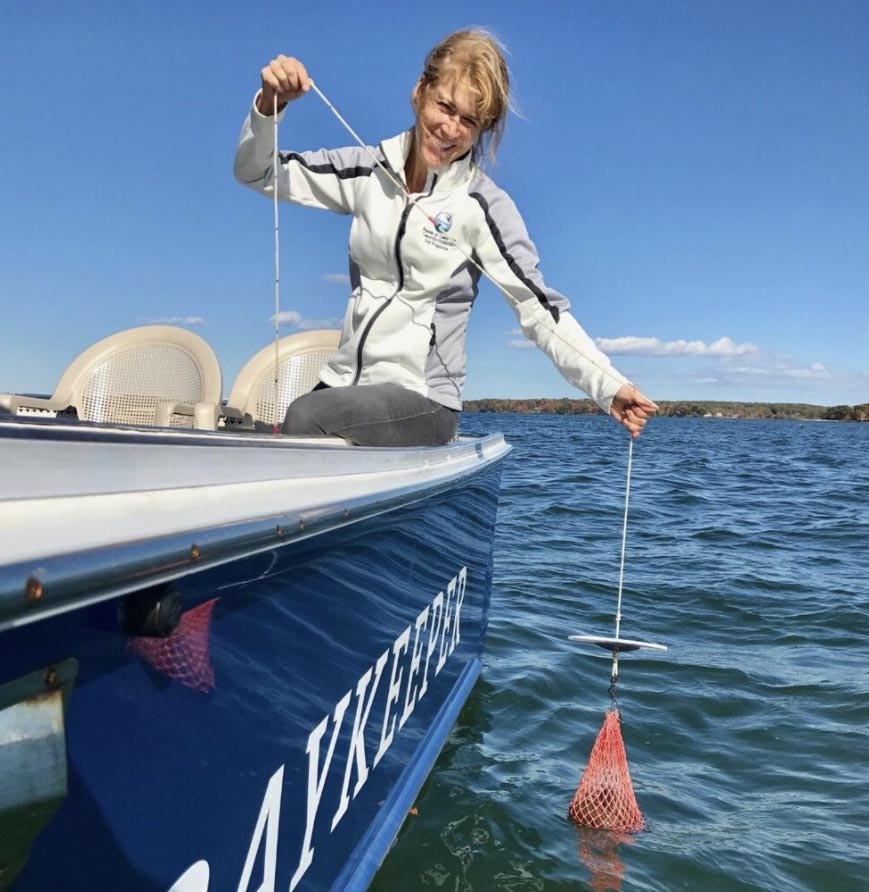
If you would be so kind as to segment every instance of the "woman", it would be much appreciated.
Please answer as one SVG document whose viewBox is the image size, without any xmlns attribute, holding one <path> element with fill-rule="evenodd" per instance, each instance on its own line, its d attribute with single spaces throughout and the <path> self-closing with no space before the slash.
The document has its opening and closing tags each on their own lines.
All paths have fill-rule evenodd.
<svg viewBox="0 0 869 892">
<path fill-rule="evenodd" d="M 358 445 L 441 445 L 455 435 L 465 377 L 465 331 L 482 269 L 493 278 L 517 314 L 522 329 L 552 360 L 566 379 L 587 393 L 636 437 L 657 407 L 619 374 L 570 314 L 568 300 L 543 282 L 534 245 L 512 200 L 479 169 L 486 151 L 493 158 L 509 108 L 509 78 L 501 47 L 486 31 L 468 30 L 449 35 L 430 52 L 411 97 L 416 120 L 412 129 L 366 150 L 361 147 L 280 155 L 277 189 L 281 199 L 354 216 L 350 233 L 350 274 L 352 290 L 337 354 L 322 367 L 319 386 L 289 406 L 282 430 L 286 434 L 342 437 Z M 236 155 L 236 179 L 266 195 L 273 195 L 273 114 L 311 90 L 311 80 L 301 61 L 280 55 L 261 71 L 262 85 L 244 125 Z"/>
</svg>

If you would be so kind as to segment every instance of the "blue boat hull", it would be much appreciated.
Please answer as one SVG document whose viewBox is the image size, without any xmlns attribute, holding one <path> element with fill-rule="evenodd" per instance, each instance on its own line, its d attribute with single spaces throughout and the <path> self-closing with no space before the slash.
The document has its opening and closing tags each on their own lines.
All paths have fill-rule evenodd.
<svg viewBox="0 0 869 892">
<path fill-rule="evenodd" d="M 175 585 L 183 600 L 184 618 L 169 640 L 131 638 L 119 632 L 117 598 L 2 632 L 0 686 L 26 674 L 63 665 L 72 679 L 64 718 L 69 792 L 33 845 L 27 864 L 12 888 L 20 892 L 120 890 L 127 892 L 237 892 L 364 890 L 377 869 L 479 673 L 488 614 L 499 461 L 441 491 L 337 529 L 179 578 Z"/>
</svg>

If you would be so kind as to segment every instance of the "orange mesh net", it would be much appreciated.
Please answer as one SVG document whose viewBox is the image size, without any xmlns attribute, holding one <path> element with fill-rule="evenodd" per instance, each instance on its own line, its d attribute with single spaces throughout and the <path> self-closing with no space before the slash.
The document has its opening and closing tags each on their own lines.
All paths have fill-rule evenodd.
<svg viewBox="0 0 869 892">
<path fill-rule="evenodd" d="M 213 607 L 219 599 L 215 598 L 185 612 L 178 625 L 167 638 L 131 637 L 129 648 L 158 672 L 193 690 L 206 693 L 214 689 L 214 671 L 209 652 L 209 636 Z"/>
<path fill-rule="evenodd" d="M 577 845 L 580 861 L 589 873 L 588 881 L 591 892 L 622 892 L 622 885 L 625 875 L 625 866 L 621 859 L 619 851 L 621 846 L 632 844 L 633 838 L 628 834 L 582 828 L 577 828 Z"/>
<path fill-rule="evenodd" d="M 634 832 L 642 830 L 645 825 L 633 789 L 620 727 L 620 718 L 617 710 L 611 709 L 606 713 L 603 725 L 593 746 L 587 766 L 568 810 L 569 817 L 579 825 L 590 828 L 622 832 Z"/>
</svg>

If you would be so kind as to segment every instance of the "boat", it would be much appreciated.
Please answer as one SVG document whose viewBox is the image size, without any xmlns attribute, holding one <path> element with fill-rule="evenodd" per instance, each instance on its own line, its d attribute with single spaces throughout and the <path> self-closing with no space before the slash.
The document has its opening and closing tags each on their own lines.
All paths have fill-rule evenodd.
<svg viewBox="0 0 869 892">
<path fill-rule="evenodd" d="M 359 449 L 338 440 L 306 440 L 250 431 L 179 429 L 88 422 L 58 417 L 0 417 L 0 876 L 0 889 L 21 892 L 120 890 L 127 892 L 223 892 L 365 890 L 391 845 L 479 673 L 489 611 L 494 530 L 501 465 L 510 448 L 500 435 L 463 439 L 439 448 Z"/>
</svg>

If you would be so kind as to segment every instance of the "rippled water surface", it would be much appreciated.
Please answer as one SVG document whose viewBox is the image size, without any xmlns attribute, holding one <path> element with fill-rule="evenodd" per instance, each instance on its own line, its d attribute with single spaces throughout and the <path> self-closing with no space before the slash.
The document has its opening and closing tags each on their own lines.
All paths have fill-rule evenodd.
<svg viewBox="0 0 869 892">
<path fill-rule="evenodd" d="M 618 695 L 634 786 L 649 829 L 630 838 L 579 831 L 566 819 L 566 809 L 608 705 L 609 657 L 602 651 L 566 641 L 570 633 L 613 634 L 628 441 L 613 423 L 602 417 L 464 415 L 464 433 L 503 432 L 515 448 L 504 470 L 496 545 L 493 605 L 483 674 L 391 854 L 372 885 L 372 892 L 416 890 L 654 890 L 840 892 L 869 889 L 869 449 L 869 425 L 702 419 L 655 419 L 635 447 L 622 634 L 669 645 L 667 654 L 634 653 L 622 657 Z"/>
</svg>

